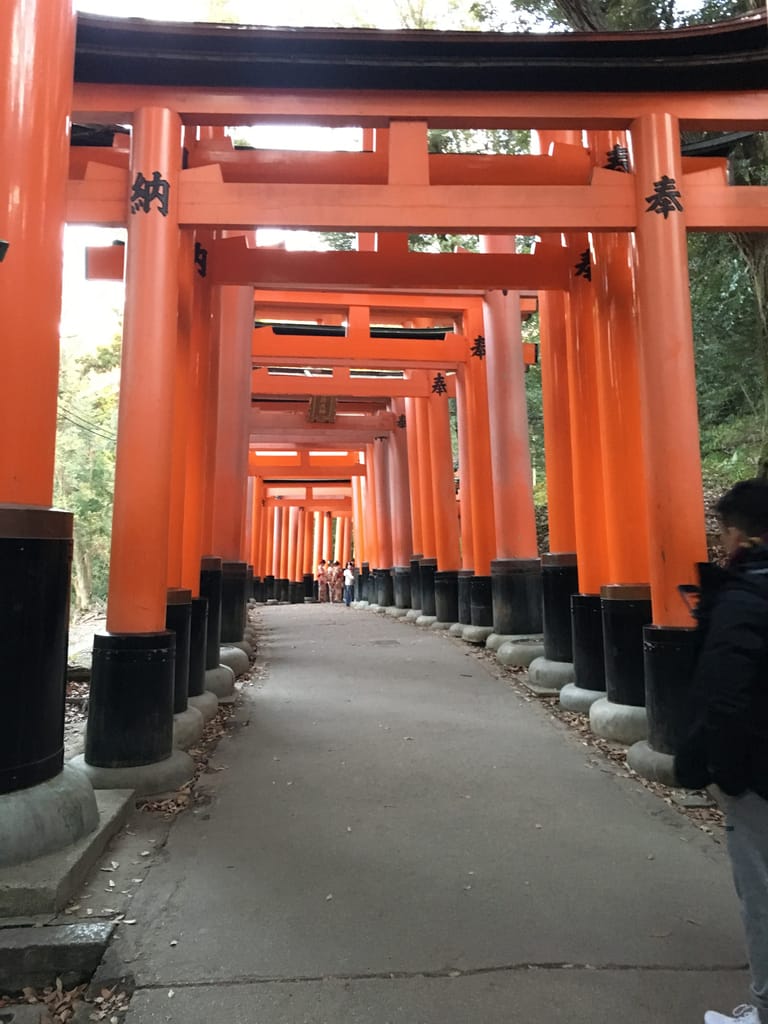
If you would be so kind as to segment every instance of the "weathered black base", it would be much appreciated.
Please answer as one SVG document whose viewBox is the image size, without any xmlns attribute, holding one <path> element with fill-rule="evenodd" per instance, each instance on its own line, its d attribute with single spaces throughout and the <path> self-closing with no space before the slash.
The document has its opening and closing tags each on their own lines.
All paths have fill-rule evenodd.
<svg viewBox="0 0 768 1024">
<path fill-rule="evenodd" d="M 421 611 L 424 616 L 432 616 L 436 615 L 435 597 L 435 574 L 437 570 L 437 564 L 436 559 L 426 558 L 422 558 L 420 564 L 420 571 Z"/>
<path fill-rule="evenodd" d="M 696 652 L 695 645 L 696 630 L 690 628 L 676 627 L 660 627 L 649 625 L 643 629 L 646 699 L 649 729 L 648 741 L 651 748 L 659 753 L 674 755 L 680 742 L 689 730 L 692 720 L 691 685 Z"/>
<path fill-rule="evenodd" d="M 492 578 L 488 576 L 481 576 L 473 575 L 470 585 L 470 605 L 471 625 L 493 627 L 492 584 Z"/>
<path fill-rule="evenodd" d="M 407 609 L 411 607 L 411 574 L 410 567 L 395 566 L 392 571 L 394 602 L 395 607 L 402 609 Z"/>
<path fill-rule="evenodd" d="M 268 575 L 264 577 L 263 585 L 264 587 L 264 601 L 275 600 L 275 577 L 272 575 Z"/>
<path fill-rule="evenodd" d="M 421 564 L 422 554 L 413 554 L 410 560 L 410 585 L 411 589 L 410 600 L 410 607 L 414 609 L 421 609 Z"/>
<path fill-rule="evenodd" d="M 167 591 L 166 619 L 166 629 L 173 632 L 176 638 L 175 645 L 176 653 L 174 675 L 174 690 L 173 713 L 178 714 L 186 711 L 189 692 L 190 655 L 192 600 L 190 590 L 173 588 Z"/>
<path fill-rule="evenodd" d="M 571 598 L 573 657 L 575 685 L 583 689 L 593 691 L 605 691 L 605 669 L 602 624 L 602 614 L 600 596 L 596 594 L 574 594 Z"/>
<path fill-rule="evenodd" d="M 312 573 L 305 573 L 303 576 L 303 596 L 304 600 L 314 598 L 314 578 Z"/>
<path fill-rule="evenodd" d="M 0 506 L 0 647 L 3 679 L 8 685 L 3 686 L 2 739 L 0 746 L 0 795 L 49 781 L 61 771 L 63 764 L 63 734 L 73 514 L 53 509 Z"/>
<path fill-rule="evenodd" d="M 289 599 L 292 604 L 304 603 L 304 585 L 303 581 L 299 582 L 295 581 L 289 581 Z"/>
<path fill-rule="evenodd" d="M 549 661 L 571 663 L 573 659 L 572 624 L 571 619 L 571 595 L 578 593 L 578 575 L 576 555 L 572 553 L 548 553 L 541 556 L 542 576 L 542 620 L 545 656 Z"/>
<path fill-rule="evenodd" d="M 212 670 L 217 668 L 220 662 L 221 628 L 222 572 L 222 559 L 212 556 L 205 556 L 201 562 L 200 585 L 200 596 L 207 599 L 208 607 L 205 670 Z"/>
<path fill-rule="evenodd" d="M 288 578 L 275 578 L 275 598 L 278 602 L 285 603 L 290 602 L 290 590 Z"/>
<path fill-rule="evenodd" d="M 531 633 L 538 634 L 542 632 L 541 561 L 537 559 L 500 559 L 491 562 L 493 629 L 499 635 L 510 635 Z"/>
<path fill-rule="evenodd" d="M 206 635 L 207 631 L 208 601 L 204 598 L 193 598 L 191 604 L 189 675 L 188 697 L 201 696 L 205 691 Z"/>
<path fill-rule="evenodd" d="M 373 579 L 370 572 L 369 563 L 363 562 L 361 567 L 360 578 L 360 600 L 370 602 L 375 598 L 375 594 L 373 586 Z"/>
<path fill-rule="evenodd" d="M 471 613 L 471 581 L 474 576 L 474 570 L 460 570 L 458 573 L 458 622 L 464 625 L 468 625 L 472 624 Z"/>
<path fill-rule="evenodd" d="M 375 569 L 374 572 L 376 592 L 375 603 L 382 607 L 389 607 L 394 605 L 394 592 L 393 581 L 389 568 L 385 569 Z"/>
<path fill-rule="evenodd" d="M 435 576 L 435 612 L 438 622 L 445 623 L 453 623 L 458 622 L 458 571 L 436 571 Z"/>
<path fill-rule="evenodd" d="M 652 618 L 650 588 L 646 585 L 629 586 L 621 585 L 609 585 L 601 588 L 601 603 L 606 686 L 607 698 L 611 703 L 639 707 L 645 707 L 645 688 L 643 642 L 643 628 L 650 623 Z"/>
<path fill-rule="evenodd" d="M 175 648 L 175 634 L 169 630 L 155 633 L 129 634 L 97 634 L 94 638 L 93 661 L 85 751 L 85 761 L 93 766 L 113 768 L 151 764 L 168 758 L 172 752 Z"/>
<path fill-rule="evenodd" d="M 222 611 L 221 642 L 225 644 L 242 642 L 243 633 L 247 618 L 247 588 L 248 584 L 247 567 L 246 562 L 226 561 L 222 563 Z"/>
</svg>

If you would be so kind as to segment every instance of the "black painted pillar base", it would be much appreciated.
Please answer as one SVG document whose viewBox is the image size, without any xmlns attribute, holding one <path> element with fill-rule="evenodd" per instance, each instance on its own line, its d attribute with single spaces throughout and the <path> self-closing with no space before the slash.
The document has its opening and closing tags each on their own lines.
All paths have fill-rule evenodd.
<svg viewBox="0 0 768 1024">
<path fill-rule="evenodd" d="M 501 635 L 538 634 L 542 632 L 542 610 L 541 565 L 539 558 L 531 559 L 499 559 L 491 562 L 493 632 Z"/>
<path fill-rule="evenodd" d="M 172 752 L 175 651 L 175 635 L 171 630 L 153 633 L 129 634 L 97 634 L 94 638 L 93 660 L 85 750 L 85 762 L 90 765 L 107 768 L 132 767 L 156 763 L 169 758 Z"/>
<path fill-rule="evenodd" d="M 410 560 L 410 585 L 411 589 L 410 600 L 410 607 L 417 610 L 422 608 L 421 599 L 421 564 L 422 554 L 413 554 Z"/>
<path fill-rule="evenodd" d="M 392 571 L 394 602 L 395 607 L 402 609 L 407 609 L 412 607 L 411 602 L 411 572 L 410 567 L 395 566 Z"/>
<path fill-rule="evenodd" d="M 270 600 L 275 600 L 275 577 L 272 575 L 267 575 L 264 579 L 264 599 L 265 603 Z"/>
<path fill-rule="evenodd" d="M 166 620 L 166 629 L 175 633 L 175 660 L 173 714 L 180 714 L 186 710 L 189 690 L 192 599 L 190 590 L 173 588 L 167 591 Z"/>
<path fill-rule="evenodd" d="M 438 622 L 452 624 L 459 621 L 458 616 L 458 571 L 436 571 L 435 576 L 435 613 Z"/>
<path fill-rule="evenodd" d="M 73 518 L 70 512 L 53 509 L 0 506 L 0 655 L 2 659 L 2 742 L 0 746 L 0 795 L 40 784 L 59 775 L 63 766 L 63 736 Z"/>
<path fill-rule="evenodd" d="M 650 587 L 644 584 L 632 585 L 609 585 L 601 587 L 601 605 L 607 700 L 615 704 L 639 707 L 645 707 L 645 690 L 643 636 L 644 627 L 650 624 L 652 619 Z"/>
<path fill-rule="evenodd" d="M 550 661 L 569 663 L 573 662 L 573 649 L 571 615 L 571 595 L 578 593 L 578 576 L 576 553 L 544 553 L 541 558 L 542 592 L 542 622 L 544 638 L 544 657 Z"/>
<path fill-rule="evenodd" d="M 222 559 L 212 556 L 202 557 L 200 579 L 200 596 L 208 600 L 208 608 L 205 669 L 210 670 L 217 669 L 220 663 L 221 627 L 222 573 Z"/>
<path fill-rule="evenodd" d="M 649 625 L 643 629 L 646 700 L 649 727 L 648 740 L 650 747 L 661 754 L 674 755 L 691 727 L 693 719 L 692 681 L 696 655 L 696 629 L 680 627 L 661 627 Z"/>
<path fill-rule="evenodd" d="M 471 625 L 486 627 L 493 627 L 492 584 L 492 577 L 473 575 L 470 584 L 470 607 Z"/>
<path fill-rule="evenodd" d="M 474 576 L 474 570 L 460 570 L 458 573 L 458 622 L 463 625 L 472 625 L 471 610 L 471 582 Z"/>
<path fill-rule="evenodd" d="M 314 578 L 312 572 L 303 574 L 302 590 L 303 600 L 305 601 L 312 601 L 314 598 Z"/>
<path fill-rule="evenodd" d="M 208 603 L 207 599 L 201 597 L 192 599 L 191 607 L 189 660 L 189 676 L 188 697 L 201 696 L 205 691 L 206 643 L 208 612 Z"/>
<path fill-rule="evenodd" d="M 390 607 L 394 605 L 394 589 L 391 571 L 388 567 L 387 569 L 375 569 L 374 573 L 376 585 L 376 592 L 375 603 L 382 607 Z"/>
<path fill-rule="evenodd" d="M 254 569 L 253 565 L 248 564 L 247 567 L 246 592 L 246 601 L 255 599 L 255 584 Z M 244 621 L 244 627 L 247 620 L 247 614 L 245 614 Z"/>
<path fill-rule="evenodd" d="M 361 568 L 361 600 L 372 603 L 372 589 L 372 582 L 369 564 L 368 562 L 363 562 Z"/>
<path fill-rule="evenodd" d="M 582 689 L 597 692 L 606 690 L 602 620 L 601 596 L 595 594 L 574 594 L 571 598 L 573 657 L 575 685 Z"/>
<path fill-rule="evenodd" d="M 289 582 L 287 578 L 275 578 L 275 599 L 280 603 L 288 603 L 290 599 Z"/>
<path fill-rule="evenodd" d="M 301 582 L 295 581 L 289 581 L 289 599 L 292 604 L 304 603 L 304 585 L 303 580 Z"/>
<path fill-rule="evenodd" d="M 430 558 L 422 558 L 420 561 L 420 572 L 421 610 L 423 616 L 436 616 L 435 595 L 435 576 L 437 569 L 437 563 L 436 559 Z"/>
<path fill-rule="evenodd" d="M 237 561 L 223 561 L 222 566 L 222 615 L 221 638 L 222 644 L 240 643 L 243 639 L 243 634 L 247 613 L 247 599 L 246 595 L 247 581 L 247 563 Z"/>
</svg>

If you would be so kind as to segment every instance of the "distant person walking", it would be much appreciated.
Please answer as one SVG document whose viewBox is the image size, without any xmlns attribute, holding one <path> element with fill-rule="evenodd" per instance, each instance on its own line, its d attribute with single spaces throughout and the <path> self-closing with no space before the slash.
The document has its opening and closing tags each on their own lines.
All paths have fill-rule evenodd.
<svg viewBox="0 0 768 1024">
<path fill-rule="evenodd" d="M 353 598 L 354 578 L 354 572 L 352 566 L 352 562 L 347 562 L 347 563 L 343 571 L 344 593 L 345 606 L 349 607 Z"/>
<path fill-rule="evenodd" d="M 318 601 L 324 603 L 328 601 L 328 579 L 327 564 L 325 559 L 321 559 L 317 567 L 316 576 L 318 592 Z"/>
<path fill-rule="evenodd" d="M 695 721 L 675 758 L 675 774 L 681 787 L 700 789 L 714 783 L 718 800 L 725 811 L 727 843 L 744 927 L 751 974 L 752 1003 L 737 1006 L 730 1016 L 707 1010 L 704 1024 L 768 1024 L 768 481 L 757 479 L 738 482 L 715 506 L 728 559 L 727 567 L 705 566 L 696 614 L 702 643 L 694 675 Z"/>
<path fill-rule="evenodd" d="M 339 561 L 334 561 L 330 566 L 328 574 L 328 584 L 331 603 L 340 603 L 342 598 L 343 575 L 341 566 Z"/>
</svg>

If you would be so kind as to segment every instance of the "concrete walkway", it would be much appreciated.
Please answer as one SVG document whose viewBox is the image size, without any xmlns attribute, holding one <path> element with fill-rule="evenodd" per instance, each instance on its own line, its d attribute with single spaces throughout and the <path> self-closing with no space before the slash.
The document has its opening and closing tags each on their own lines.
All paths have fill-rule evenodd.
<svg viewBox="0 0 768 1024">
<path fill-rule="evenodd" d="M 120 952 L 131 961 L 138 983 L 127 1024 L 521 1024 L 698 1023 L 707 1007 L 729 1008 L 746 997 L 743 945 L 724 850 L 656 797 L 602 765 L 590 764 L 586 748 L 537 706 L 523 701 L 462 644 L 384 616 L 328 605 L 267 607 L 263 613 L 269 670 L 264 686 L 248 695 L 239 716 L 250 724 L 218 749 L 217 760 L 229 768 L 214 777 L 214 799 L 206 814 L 182 814 L 131 906 L 138 926 L 122 930 Z"/>
</svg>

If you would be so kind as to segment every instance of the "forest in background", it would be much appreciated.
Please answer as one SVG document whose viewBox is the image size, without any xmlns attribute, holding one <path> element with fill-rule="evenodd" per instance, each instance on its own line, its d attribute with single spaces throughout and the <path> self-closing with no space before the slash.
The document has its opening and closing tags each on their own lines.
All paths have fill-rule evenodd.
<svg viewBox="0 0 768 1024">
<path fill-rule="evenodd" d="M 768 459 L 768 234 L 690 234 L 688 241 L 703 473 L 706 492 L 720 491 L 735 480 L 764 471 Z M 88 353 L 72 338 L 62 338 L 55 488 L 55 503 L 76 513 L 73 577 L 73 610 L 83 610 L 104 603 L 107 585 L 119 383 L 120 336 Z M 692 12 L 668 0 L 478 0 L 467 5 L 466 29 L 513 31 L 543 26 L 555 30 L 650 29 L 709 22 L 755 9 L 754 0 L 707 0 Z M 432 152 L 520 153 L 529 151 L 528 132 L 480 132 L 443 130 L 429 133 Z M 546 504 L 540 366 L 531 366 L 525 375 L 536 502 Z M 756 133 L 734 145 L 730 158 L 732 181 L 742 184 L 768 184 L 768 141 L 765 133 Z M 456 11 L 459 0 L 393 0 L 404 28 L 439 29 L 442 10 Z M 458 245 L 476 249 L 477 237 L 434 235 L 412 237 L 411 246 L 422 251 L 450 251 Z M 232 20 L 227 0 L 211 0 L 210 20 Z M 326 232 L 328 248 L 352 248 L 354 236 Z M 538 324 L 535 315 L 524 324 L 525 341 L 538 341 Z M 697 141 L 706 136 L 700 133 L 682 141 Z M 520 239 L 521 252 L 532 240 Z M 665 329 L 661 312 L 659 330 Z"/>
</svg>

